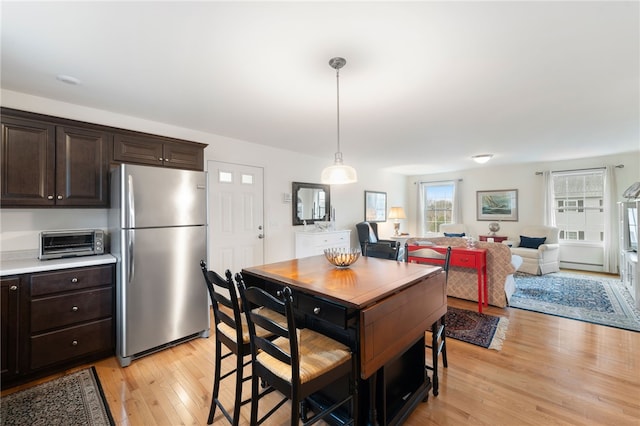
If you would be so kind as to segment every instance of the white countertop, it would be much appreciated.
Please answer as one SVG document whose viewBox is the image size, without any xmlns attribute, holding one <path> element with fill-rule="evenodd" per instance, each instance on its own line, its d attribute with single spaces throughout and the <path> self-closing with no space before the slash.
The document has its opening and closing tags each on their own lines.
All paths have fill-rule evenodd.
<svg viewBox="0 0 640 426">
<path fill-rule="evenodd" d="M 26 257 L 17 256 L 10 252 L 5 252 L 0 254 L 0 276 L 5 276 L 64 269 L 116 263 L 116 258 L 110 254 L 59 259 L 43 260 L 38 260 L 37 255 Z"/>
</svg>

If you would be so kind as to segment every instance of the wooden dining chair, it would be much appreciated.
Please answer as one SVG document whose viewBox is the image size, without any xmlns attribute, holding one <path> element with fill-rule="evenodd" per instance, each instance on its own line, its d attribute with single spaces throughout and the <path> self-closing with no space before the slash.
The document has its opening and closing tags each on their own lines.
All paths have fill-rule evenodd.
<svg viewBox="0 0 640 426">
<path fill-rule="evenodd" d="M 207 269 L 206 263 L 201 259 L 200 264 L 208 291 L 214 313 L 215 331 L 215 371 L 210 410 L 207 423 L 212 425 L 215 414 L 216 408 L 219 407 L 224 416 L 234 426 L 238 425 L 241 405 L 248 403 L 249 399 L 242 401 L 242 382 L 249 380 L 251 376 L 243 377 L 243 368 L 252 362 L 249 358 L 245 363 L 244 358 L 250 354 L 250 344 L 247 327 L 243 325 L 242 315 L 236 290 L 231 271 L 225 270 L 226 280 L 215 272 Z M 235 394 L 233 410 L 231 415 L 219 400 L 220 384 L 222 380 L 235 374 Z M 236 355 L 236 363 L 235 368 L 223 374 L 221 373 L 222 361 L 232 355 Z M 229 351 L 222 355 L 222 349 L 223 344 Z"/>
<path fill-rule="evenodd" d="M 442 354 L 443 364 L 444 368 L 448 368 L 446 348 L 446 314 L 445 314 L 432 324 L 431 329 L 432 335 L 430 344 L 425 344 L 425 347 L 431 350 L 432 360 L 431 366 L 426 365 L 426 369 L 432 371 L 432 391 L 434 396 L 438 396 L 439 392 L 438 361 L 439 354 Z M 442 267 L 445 274 L 445 286 L 447 281 L 451 254 L 451 247 L 449 246 L 446 251 L 444 259 L 444 263 Z"/>
<path fill-rule="evenodd" d="M 251 353 L 249 332 L 245 317 L 240 306 L 240 301 L 230 269 L 225 271 L 226 280 L 215 272 L 208 270 L 205 262 L 201 260 L 200 264 L 210 298 L 214 313 L 215 333 L 216 344 L 215 349 L 215 369 L 211 405 L 207 423 L 212 425 L 216 410 L 218 406 L 226 419 L 234 426 L 238 425 L 241 406 L 250 402 L 250 398 L 241 401 L 243 383 L 251 379 L 250 375 L 244 377 L 244 370 L 251 362 L 251 358 L 246 359 Z M 219 399 L 221 381 L 235 373 L 235 393 L 233 411 L 232 416 Z M 236 364 L 234 369 L 222 374 L 222 360 L 232 355 L 236 355 Z M 281 315 L 272 312 L 264 314 L 270 316 L 275 322 L 286 323 L 285 318 Z M 271 334 L 264 332 L 260 335 L 265 338 L 274 338 Z M 222 355 L 222 349 L 223 345 L 230 351 Z"/>
<path fill-rule="evenodd" d="M 348 347 L 326 336 L 308 329 L 297 329 L 293 309 L 293 293 L 287 286 L 280 292 L 282 301 L 258 287 L 246 287 L 241 274 L 235 276 L 244 306 L 255 306 L 262 309 L 245 310 L 250 336 L 252 360 L 252 392 L 250 425 L 259 425 L 275 412 L 287 401 L 291 401 L 290 425 L 298 425 L 301 419 L 303 425 L 310 425 L 330 415 L 343 417 L 349 415 L 339 424 L 349 425 L 354 423 L 355 368 L 352 353 Z M 347 379 L 348 383 L 348 395 L 332 403 L 314 401 L 310 396 L 336 382 Z M 283 398 L 258 420 L 258 402 L 266 393 L 259 394 L 259 381 L 265 382 L 282 394 Z M 274 311 L 284 315 L 287 320 L 286 324 L 279 324 L 264 313 L 270 311 Z M 260 336 L 260 328 L 278 336 L 271 341 Z M 349 409 L 343 409 L 348 403 Z M 310 410 L 314 414 L 309 417 Z"/>
</svg>

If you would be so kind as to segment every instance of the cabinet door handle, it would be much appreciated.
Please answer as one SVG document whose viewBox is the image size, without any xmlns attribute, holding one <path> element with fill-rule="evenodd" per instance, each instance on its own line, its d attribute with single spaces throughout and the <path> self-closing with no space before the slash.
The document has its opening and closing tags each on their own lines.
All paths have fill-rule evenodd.
<svg viewBox="0 0 640 426">
<path fill-rule="evenodd" d="M 160 162 L 165 161 L 164 158 L 161 157 L 158 159 Z"/>
<path fill-rule="evenodd" d="M 13 285 L 8 288 L 12 291 L 16 291 L 18 287 L 14 285 Z"/>
<path fill-rule="evenodd" d="M 53 200 L 54 198 L 54 196 L 52 195 L 50 195 L 48 196 L 47 197 L 48 200 Z"/>
<path fill-rule="evenodd" d="M 71 310 L 74 312 L 77 312 L 78 311 L 78 307 L 77 306 L 73 306 Z"/>
<path fill-rule="evenodd" d="M 76 277 L 72 278 L 71 281 L 72 283 L 76 283 L 78 282 L 78 278 Z"/>
<path fill-rule="evenodd" d="M 62 200 L 63 198 L 63 196 L 62 195 L 58 195 L 57 198 L 58 200 Z"/>
</svg>

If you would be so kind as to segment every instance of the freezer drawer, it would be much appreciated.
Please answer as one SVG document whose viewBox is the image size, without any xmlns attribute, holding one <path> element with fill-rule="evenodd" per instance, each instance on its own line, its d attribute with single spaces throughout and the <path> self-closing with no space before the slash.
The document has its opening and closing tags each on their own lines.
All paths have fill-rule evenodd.
<svg viewBox="0 0 640 426">
<path fill-rule="evenodd" d="M 200 260 L 206 258 L 206 226 L 192 226 L 180 227 L 127 230 L 121 231 L 121 263 L 119 269 L 116 297 L 117 301 L 117 352 L 121 360 L 183 338 L 209 330 L 209 316 L 208 297 L 199 264 Z"/>
</svg>

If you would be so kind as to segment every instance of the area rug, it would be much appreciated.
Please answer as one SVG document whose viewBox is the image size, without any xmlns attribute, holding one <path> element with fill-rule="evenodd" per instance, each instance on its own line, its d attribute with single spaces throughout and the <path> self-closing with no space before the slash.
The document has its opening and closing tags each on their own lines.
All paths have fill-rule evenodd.
<svg viewBox="0 0 640 426">
<path fill-rule="evenodd" d="M 519 273 L 514 276 L 516 289 L 510 300 L 510 306 L 517 308 L 618 328 L 635 331 L 640 331 L 640 311 L 634 308 L 634 304 L 631 296 L 619 279 L 585 275 L 561 272 L 537 276 Z"/>
<path fill-rule="evenodd" d="M 6 396 L 0 399 L 0 425 L 62 425 L 66 426 L 75 425 L 103 426 L 115 424 L 105 399 L 103 391 L 94 367 L 90 367 Z"/>
<path fill-rule="evenodd" d="M 445 333 L 447 338 L 451 338 L 469 343 L 489 349 L 501 350 L 505 337 L 509 322 L 508 318 L 493 316 L 469 310 L 461 309 L 448 306 L 445 318 L 446 322 Z"/>
</svg>

